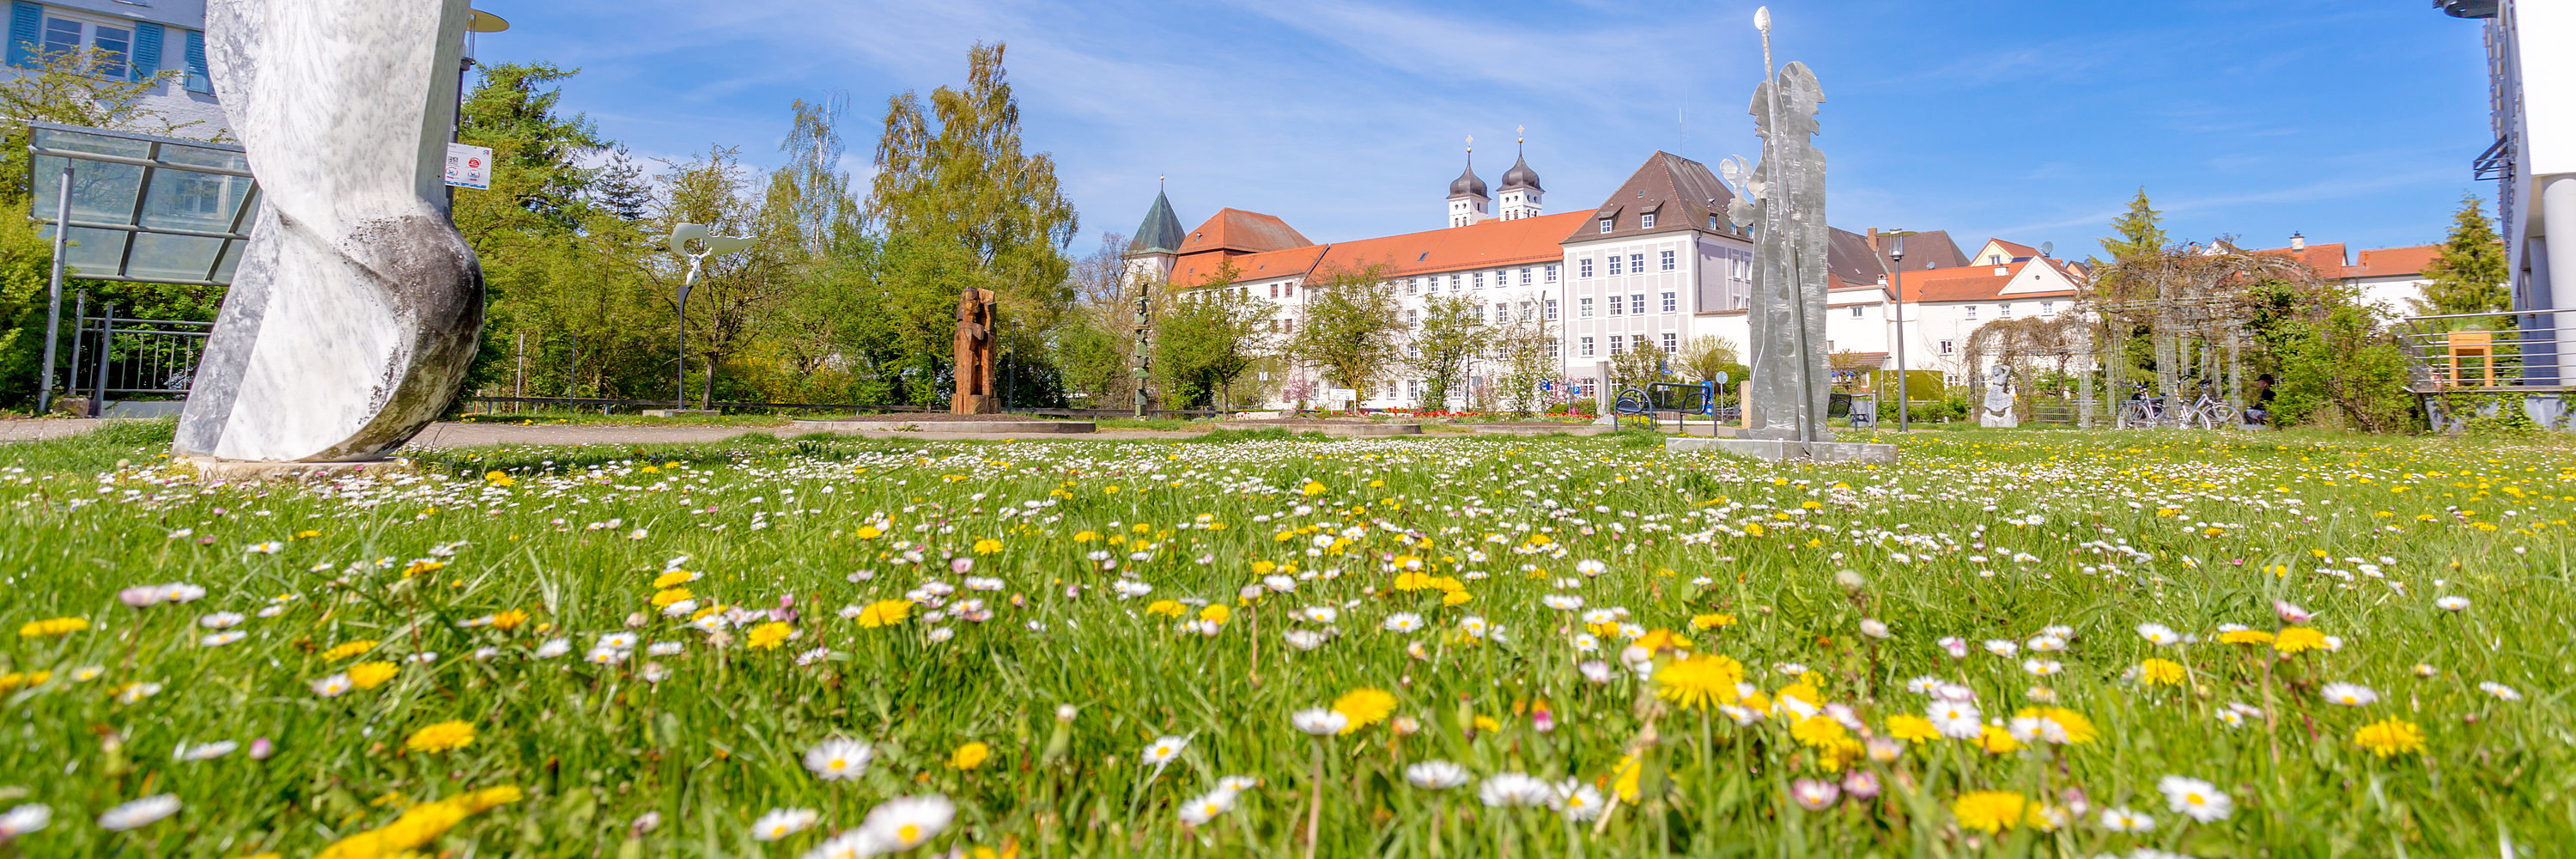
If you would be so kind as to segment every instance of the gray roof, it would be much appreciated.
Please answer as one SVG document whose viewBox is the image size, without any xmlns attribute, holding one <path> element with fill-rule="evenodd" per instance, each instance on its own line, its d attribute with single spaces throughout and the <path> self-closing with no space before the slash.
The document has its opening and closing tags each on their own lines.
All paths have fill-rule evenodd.
<svg viewBox="0 0 2576 859">
<path fill-rule="evenodd" d="M 1705 164 L 1658 150 L 1600 205 L 1593 218 L 1612 221 L 1613 231 L 1599 232 L 1596 222 L 1589 220 L 1563 241 L 1568 243 L 1689 229 L 1734 235 L 1744 234 L 1724 221 L 1724 212 L 1735 196 Z M 1640 213 L 1657 212 L 1657 227 L 1642 228 Z"/>
<path fill-rule="evenodd" d="M 1186 238 L 1186 231 L 1181 225 L 1165 194 L 1158 190 L 1157 197 L 1136 232 L 1127 250 L 1128 255 L 1158 253 L 1177 253 Z"/>
<path fill-rule="evenodd" d="M 1458 179 L 1454 180 L 1449 187 L 1450 197 L 1467 196 L 1471 195 L 1481 197 L 1488 196 L 1487 186 L 1474 172 L 1472 166 L 1472 155 L 1470 155 L 1466 168 Z"/>
<path fill-rule="evenodd" d="M 1506 190 L 1516 187 L 1526 187 L 1530 189 L 1543 192 L 1538 175 L 1526 164 L 1525 153 L 1517 155 L 1515 165 L 1502 176 L 1501 188 Z"/>
</svg>

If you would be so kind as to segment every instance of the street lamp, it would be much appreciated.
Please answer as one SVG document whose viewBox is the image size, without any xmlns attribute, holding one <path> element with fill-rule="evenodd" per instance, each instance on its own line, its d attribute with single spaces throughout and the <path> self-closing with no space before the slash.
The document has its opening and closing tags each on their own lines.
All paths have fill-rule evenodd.
<svg viewBox="0 0 2576 859">
<path fill-rule="evenodd" d="M 748 247 L 754 243 L 752 238 L 716 235 L 707 225 L 688 223 L 675 223 L 666 243 L 672 251 L 687 258 L 688 264 L 683 281 L 677 290 L 679 324 L 678 383 L 674 410 L 685 410 L 686 362 L 685 339 L 686 327 L 686 301 L 705 258 L 711 255 L 734 252 Z"/>
<path fill-rule="evenodd" d="M 1891 265 L 1890 270 L 1895 323 L 1895 346 L 1898 372 L 1898 401 L 1897 406 L 1900 433 L 1906 432 L 1908 415 L 1906 401 L 1907 367 L 1904 344 L 1904 334 L 1902 313 L 1903 297 L 1901 286 L 1902 267 L 1901 262 L 1904 256 L 1904 238 L 1899 236 L 1894 238 L 1890 254 Z"/>
</svg>

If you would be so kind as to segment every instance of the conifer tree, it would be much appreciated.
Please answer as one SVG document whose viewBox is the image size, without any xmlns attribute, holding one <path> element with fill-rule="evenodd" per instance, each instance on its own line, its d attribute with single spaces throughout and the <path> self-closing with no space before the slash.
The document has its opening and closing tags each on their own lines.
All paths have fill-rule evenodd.
<svg viewBox="0 0 2576 859">
<path fill-rule="evenodd" d="M 2414 305 L 2417 311 L 2424 314 L 2459 314 L 2497 312 L 2510 309 L 2509 268 L 2495 227 L 2484 211 L 2484 201 L 2474 195 L 2464 195 L 2448 237 L 2435 260 L 2424 272 L 2429 281 L 2424 287 L 2425 297 Z"/>
</svg>

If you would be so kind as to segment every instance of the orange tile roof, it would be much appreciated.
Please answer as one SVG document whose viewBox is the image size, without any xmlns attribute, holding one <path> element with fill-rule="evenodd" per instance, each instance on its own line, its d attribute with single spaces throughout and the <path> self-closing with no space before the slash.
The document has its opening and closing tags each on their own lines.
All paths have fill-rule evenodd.
<svg viewBox="0 0 2576 859">
<path fill-rule="evenodd" d="M 1241 254 L 1203 253 L 1179 257 L 1168 279 L 1170 284 L 1183 288 L 1201 287 L 1228 262 L 1237 270 L 1235 282 L 1270 279 L 1304 275 L 1311 271 L 1315 263 L 1327 249 L 1323 244 L 1261 253 Z"/>
<path fill-rule="evenodd" d="M 1564 255 L 1558 239 L 1590 216 L 1586 211 L 1511 220 L 1492 219 L 1472 225 L 1227 257 L 1214 252 L 1180 256 L 1169 282 L 1185 287 L 1201 285 L 1227 259 L 1240 270 L 1237 282 L 1303 275 L 1318 270 L 1355 269 L 1382 263 L 1389 278 L 1472 269 L 1560 262 Z"/>
<path fill-rule="evenodd" d="M 1997 238 L 1993 238 L 1989 241 L 2004 248 L 2011 257 L 2035 257 L 2039 255 L 2037 249 L 2029 246 Z"/>
<path fill-rule="evenodd" d="M 2345 277 L 2380 277 L 2421 275 L 2439 257 L 2442 247 L 2438 245 L 2411 246 L 2360 250 L 2358 263 L 2346 269 Z"/>
<path fill-rule="evenodd" d="M 1908 303 L 1929 303 L 1988 300 L 2003 297 L 2003 290 L 2031 264 L 2047 264 L 2072 280 L 2080 281 L 2062 260 L 2035 257 L 2019 263 L 2005 264 L 2006 274 L 1996 276 L 1993 265 L 1973 265 L 1954 268 L 1906 272 L 1903 278 L 1904 301 Z M 2076 295 L 2076 289 L 2013 293 L 2012 298 L 2048 298 Z"/>
<path fill-rule="evenodd" d="M 2308 264 L 2320 277 L 2332 279 L 2347 278 L 2345 261 L 2348 257 L 2345 243 L 2307 244 L 2303 250 L 2295 251 L 2285 247 L 2252 251 L 2247 253 L 2284 255 L 2294 257 Z"/>
<path fill-rule="evenodd" d="M 1374 264 L 1385 264 L 1391 277 L 1488 267 L 1562 261 L 1565 252 L 1558 242 L 1592 216 L 1589 210 L 1510 220 L 1494 219 L 1466 226 L 1332 243 L 1320 267 L 1328 269 L 1352 269 Z"/>
<path fill-rule="evenodd" d="M 1309 246 L 1315 244 L 1276 216 L 1225 207 L 1190 232 L 1179 250 L 1182 255 L 1214 251 L 1237 253 L 1256 253 Z"/>
</svg>

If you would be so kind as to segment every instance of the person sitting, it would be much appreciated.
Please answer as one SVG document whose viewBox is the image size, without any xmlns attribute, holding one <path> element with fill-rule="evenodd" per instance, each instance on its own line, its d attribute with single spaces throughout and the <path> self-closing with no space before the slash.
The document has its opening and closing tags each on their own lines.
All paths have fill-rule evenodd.
<svg viewBox="0 0 2576 859">
<path fill-rule="evenodd" d="M 2271 405 L 2275 395 L 2273 378 L 2270 373 L 2259 374 L 2254 383 L 2255 390 L 2253 405 L 2245 410 L 2245 422 L 2250 426 L 2268 426 L 2272 414 Z"/>
</svg>

